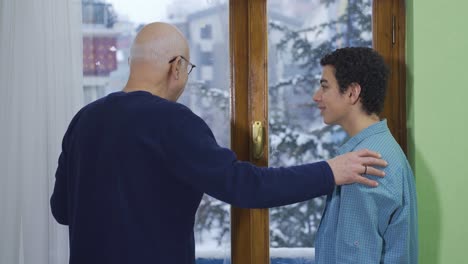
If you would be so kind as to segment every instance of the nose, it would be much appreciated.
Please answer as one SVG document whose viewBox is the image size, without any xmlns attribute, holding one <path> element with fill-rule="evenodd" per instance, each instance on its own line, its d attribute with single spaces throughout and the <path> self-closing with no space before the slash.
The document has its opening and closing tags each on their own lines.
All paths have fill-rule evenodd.
<svg viewBox="0 0 468 264">
<path fill-rule="evenodd" d="M 314 94 L 313 96 L 313 100 L 316 102 L 319 102 L 321 97 L 321 90 L 319 87 Z"/>
</svg>

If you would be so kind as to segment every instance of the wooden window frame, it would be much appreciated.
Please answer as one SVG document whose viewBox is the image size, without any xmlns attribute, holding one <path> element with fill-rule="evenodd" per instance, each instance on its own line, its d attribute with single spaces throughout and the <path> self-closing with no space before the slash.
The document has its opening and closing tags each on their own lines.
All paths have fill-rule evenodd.
<svg viewBox="0 0 468 264">
<path fill-rule="evenodd" d="M 229 4 L 229 23 L 230 49 L 232 105 L 231 116 L 231 145 L 240 160 L 250 161 L 259 166 L 268 166 L 268 136 L 264 148 L 264 156 L 256 161 L 251 154 L 251 128 L 254 121 L 262 121 L 265 125 L 265 135 L 268 135 L 268 81 L 267 4 L 267 0 L 231 0 Z M 406 152 L 407 148 L 406 123 L 406 78 L 405 47 L 405 0 L 373 0 L 373 14 L 372 18 L 373 46 L 385 59 L 390 68 L 391 72 L 385 106 L 381 117 L 387 118 L 389 127 L 396 139 Z M 265 264 L 270 263 L 269 220 L 269 209 L 244 209 L 231 207 L 231 264 Z"/>
<path fill-rule="evenodd" d="M 406 59 L 405 46 L 406 41 L 405 36 L 406 32 L 405 9 L 405 0 L 399 0 L 391 1 L 385 0 L 373 0 L 373 23 L 372 27 L 373 37 L 373 46 L 384 58 L 390 69 L 390 78 L 382 117 L 386 118 L 390 129 L 393 135 L 405 152 L 407 152 L 407 137 L 406 114 Z"/>
</svg>

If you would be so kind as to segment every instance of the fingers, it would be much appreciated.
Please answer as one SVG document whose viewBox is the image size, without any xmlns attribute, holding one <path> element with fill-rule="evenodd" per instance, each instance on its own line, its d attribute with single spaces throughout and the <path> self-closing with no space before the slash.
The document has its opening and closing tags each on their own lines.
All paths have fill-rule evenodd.
<svg viewBox="0 0 468 264">
<path fill-rule="evenodd" d="M 361 157 L 361 161 L 363 165 L 363 166 L 367 166 L 367 172 L 365 167 L 363 167 L 363 173 L 381 177 L 385 176 L 385 173 L 381 170 L 375 168 L 372 166 L 381 167 L 385 167 L 389 164 L 386 161 L 380 158 L 382 156 L 378 153 L 367 149 L 363 149 L 356 152 Z"/>
<path fill-rule="evenodd" d="M 358 183 L 366 185 L 372 187 L 377 187 L 378 185 L 379 184 L 375 181 L 369 179 L 362 176 L 357 176 L 356 181 Z"/>
<path fill-rule="evenodd" d="M 388 164 L 385 160 L 377 158 L 369 157 L 363 157 L 362 160 L 362 164 L 364 164 L 368 166 L 375 166 L 386 167 Z"/>
<path fill-rule="evenodd" d="M 372 175 L 380 177 L 384 177 L 386 173 L 381 170 L 379 170 L 375 168 L 368 166 L 367 168 L 367 172 L 366 174 Z"/>
<path fill-rule="evenodd" d="M 379 152 L 372 151 L 368 149 L 362 149 L 355 152 L 359 155 L 358 156 L 364 157 L 368 157 L 381 158 L 381 154 L 377 153 Z"/>
<path fill-rule="evenodd" d="M 377 182 L 362 176 L 362 174 L 372 175 L 380 177 L 385 176 L 385 172 L 374 167 L 386 167 L 388 163 L 380 158 L 380 154 L 366 149 L 363 149 L 358 151 L 344 154 L 336 157 L 327 161 L 331 168 L 334 175 L 336 185 L 340 185 L 356 183 L 364 184 L 368 186 L 374 187 L 378 186 Z"/>
</svg>

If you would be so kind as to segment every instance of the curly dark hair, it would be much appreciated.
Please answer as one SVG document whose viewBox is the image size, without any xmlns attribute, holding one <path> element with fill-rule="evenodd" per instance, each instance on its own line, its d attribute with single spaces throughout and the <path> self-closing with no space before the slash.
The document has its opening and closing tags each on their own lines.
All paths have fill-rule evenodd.
<svg viewBox="0 0 468 264">
<path fill-rule="evenodd" d="M 341 93 L 345 92 L 350 84 L 355 83 L 359 84 L 361 88 L 360 96 L 363 108 L 368 114 L 380 114 L 383 109 L 389 72 L 388 68 L 384 61 L 383 57 L 374 50 L 366 47 L 346 47 L 334 51 L 324 56 L 320 61 L 321 66 L 332 65 L 335 69 L 335 74 Z"/>
</svg>

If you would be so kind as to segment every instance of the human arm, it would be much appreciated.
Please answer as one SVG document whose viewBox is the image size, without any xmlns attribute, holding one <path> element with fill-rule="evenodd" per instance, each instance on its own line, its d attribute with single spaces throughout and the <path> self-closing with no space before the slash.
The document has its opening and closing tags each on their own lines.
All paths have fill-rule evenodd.
<svg viewBox="0 0 468 264">
<path fill-rule="evenodd" d="M 400 197 L 403 197 L 401 201 L 401 206 L 391 215 L 391 219 L 387 228 L 384 234 L 384 253 L 382 263 L 418 263 L 418 228 L 417 224 L 418 220 L 417 212 L 416 193 L 414 180 L 414 176 L 408 163 L 406 162 L 407 166 L 400 168 L 398 172 L 403 176 L 402 183 L 400 187 L 402 191 Z"/>
<path fill-rule="evenodd" d="M 55 176 L 55 183 L 53 193 L 50 199 L 50 203 L 51 209 L 52 214 L 58 223 L 65 225 L 68 225 L 68 210 L 67 201 L 68 203 L 67 194 L 67 185 L 66 164 L 65 159 L 66 161 L 66 153 L 63 149 L 58 161 L 58 165 Z"/>
<path fill-rule="evenodd" d="M 334 185 L 332 171 L 326 162 L 279 168 L 268 168 L 258 167 L 247 162 L 239 161 L 231 150 L 220 147 L 216 142 L 208 126 L 198 117 L 190 112 L 184 111 L 182 119 L 173 118 L 174 122 L 166 134 L 176 141 L 165 140 L 167 156 L 166 162 L 168 169 L 174 177 L 200 191 L 239 207 L 262 208 L 284 205 L 306 200 L 332 192 Z"/>
<path fill-rule="evenodd" d="M 55 183 L 53 191 L 50 200 L 51 212 L 57 222 L 64 225 L 68 225 L 68 177 L 67 173 L 68 169 L 67 165 L 67 161 L 69 153 L 69 144 L 73 128 L 78 120 L 80 115 L 84 108 L 75 115 L 70 123 L 64 136 L 62 141 L 61 148 L 61 153 L 58 160 L 58 166 L 55 175 Z"/>
<path fill-rule="evenodd" d="M 403 230 L 389 230 L 391 220 L 393 215 L 397 212 L 400 207 L 401 202 L 395 186 L 386 179 L 381 181 L 379 188 L 371 188 L 358 184 L 345 185 L 340 187 L 337 191 L 337 197 L 333 197 L 339 200 L 339 208 L 336 214 L 328 217 L 337 217 L 335 249 L 337 263 L 383 263 L 385 247 L 389 246 L 385 236 L 389 232 L 396 234 Z M 394 173 L 388 172 L 388 177 L 396 177 Z"/>
</svg>

